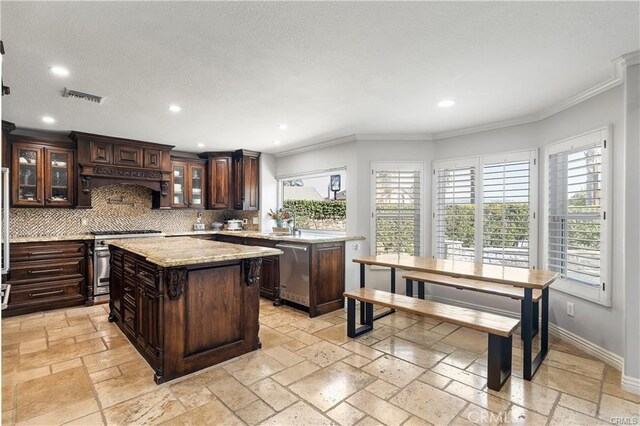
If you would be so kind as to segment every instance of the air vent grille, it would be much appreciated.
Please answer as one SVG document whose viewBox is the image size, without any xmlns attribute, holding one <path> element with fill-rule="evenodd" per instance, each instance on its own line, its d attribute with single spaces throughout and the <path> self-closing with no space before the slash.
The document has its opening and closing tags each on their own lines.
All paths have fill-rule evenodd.
<svg viewBox="0 0 640 426">
<path fill-rule="evenodd" d="M 104 101 L 104 97 L 99 96 L 78 91 L 69 89 L 65 87 L 63 93 L 63 97 L 75 98 L 76 99 L 84 100 L 100 104 Z"/>
</svg>

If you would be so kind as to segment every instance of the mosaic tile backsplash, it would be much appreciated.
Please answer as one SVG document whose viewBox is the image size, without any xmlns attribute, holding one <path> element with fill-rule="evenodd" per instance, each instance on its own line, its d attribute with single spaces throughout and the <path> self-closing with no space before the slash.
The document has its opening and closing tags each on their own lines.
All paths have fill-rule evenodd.
<svg viewBox="0 0 640 426">
<path fill-rule="evenodd" d="M 68 209 L 14 208 L 10 210 L 10 232 L 12 237 L 82 234 L 95 230 L 112 230 L 151 229 L 169 232 L 191 231 L 196 221 L 198 210 L 162 210 L 152 209 L 152 190 L 141 186 L 116 184 L 95 188 L 92 192 L 92 209 Z M 223 222 L 228 219 L 248 219 L 247 230 L 259 230 L 259 225 L 252 225 L 252 218 L 259 216 L 260 212 L 230 210 L 226 211 L 202 210 L 203 220 L 208 230 L 213 221 Z M 126 204 L 110 204 L 108 199 L 117 200 L 123 199 Z M 82 219 L 87 219 L 87 226 L 82 226 Z"/>
</svg>

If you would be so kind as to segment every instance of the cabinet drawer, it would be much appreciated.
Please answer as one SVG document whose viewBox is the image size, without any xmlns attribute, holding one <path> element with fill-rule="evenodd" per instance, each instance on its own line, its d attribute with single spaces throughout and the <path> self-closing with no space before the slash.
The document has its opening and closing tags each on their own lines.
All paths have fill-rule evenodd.
<svg viewBox="0 0 640 426">
<path fill-rule="evenodd" d="M 123 313 L 122 320 L 123 324 L 127 330 L 135 335 L 135 309 L 129 305 L 125 302 L 123 305 Z"/>
<path fill-rule="evenodd" d="M 138 272 L 137 277 L 138 275 L 139 280 L 155 288 L 155 272 L 154 268 L 150 265 L 142 262 L 138 262 L 138 266 L 137 270 Z"/>
<path fill-rule="evenodd" d="M 124 258 L 123 269 L 124 267 L 125 276 L 130 275 L 136 275 L 136 263 L 135 259 L 125 254 Z"/>
<path fill-rule="evenodd" d="M 84 259 L 80 259 L 69 259 L 53 260 L 38 262 L 17 262 L 12 265 L 9 276 L 9 280 L 11 284 L 15 284 L 44 281 L 51 281 L 52 279 L 69 278 L 84 278 Z"/>
<path fill-rule="evenodd" d="M 118 165 L 125 166 L 138 167 L 142 167 L 143 163 L 143 150 L 141 147 L 120 145 L 115 145 L 113 150 L 114 154 L 114 159 L 113 164 Z"/>
<path fill-rule="evenodd" d="M 40 302 L 44 303 L 54 301 L 57 299 L 62 299 L 73 298 L 74 296 L 82 298 L 82 291 L 83 279 L 61 280 L 60 281 L 18 286 L 11 289 L 9 306 L 13 306 L 17 305 L 30 303 L 31 304 Z"/>
<path fill-rule="evenodd" d="M 27 244 L 12 244 L 10 250 L 10 256 L 11 262 L 17 262 L 33 260 L 37 260 L 56 259 L 70 257 L 83 257 L 85 252 L 85 245 L 82 243 L 70 243 L 48 244 L 35 244 L 29 243 Z"/>
</svg>

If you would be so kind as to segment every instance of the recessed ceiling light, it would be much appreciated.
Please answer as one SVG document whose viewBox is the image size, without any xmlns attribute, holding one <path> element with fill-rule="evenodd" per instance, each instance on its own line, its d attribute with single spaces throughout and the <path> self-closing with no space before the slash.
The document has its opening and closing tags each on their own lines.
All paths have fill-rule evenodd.
<svg viewBox="0 0 640 426">
<path fill-rule="evenodd" d="M 443 108 L 447 108 L 453 106 L 456 102 L 452 99 L 443 99 L 445 100 L 441 100 L 438 104 L 439 107 Z"/>
<path fill-rule="evenodd" d="M 52 66 L 51 68 L 50 66 L 50 71 L 55 75 L 62 77 L 65 77 L 69 75 L 69 70 L 61 66 Z"/>
<path fill-rule="evenodd" d="M 274 140 L 273 143 L 275 145 L 280 145 L 281 142 L 278 140 Z"/>
<path fill-rule="evenodd" d="M 201 148 L 205 146 L 205 144 L 203 143 L 197 143 L 197 147 L 200 147 Z"/>
<path fill-rule="evenodd" d="M 181 111 L 181 107 L 177 105 L 171 105 L 170 104 L 169 109 L 171 112 L 176 112 L 176 113 Z"/>
<path fill-rule="evenodd" d="M 55 119 L 53 117 L 47 116 L 42 117 L 42 119 L 44 123 L 50 124 L 55 123 Z"/>
<path fill-rule="evenodd" d="M 279 127 L 278 128 L 281 130 L 285 130 L 289 127 L 285 124 L 281 124 L 277 126 Z"/>
</svg>

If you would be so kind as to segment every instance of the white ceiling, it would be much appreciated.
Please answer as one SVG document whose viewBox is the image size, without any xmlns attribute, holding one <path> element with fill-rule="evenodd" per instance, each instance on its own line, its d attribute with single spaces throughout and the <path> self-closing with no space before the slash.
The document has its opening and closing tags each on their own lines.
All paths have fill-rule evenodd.
<svg viewBox="0 0 640 426">
<path fill-rule="evenodd" d="M 368 2 L 161 2 L 2 2 L 1 37 L 4 42 L 3 78 L 12 95 L 2 97 L 3 118 L 25 128 L 48 128 L 60 131 L 76 130 L 170 144 L 189 151 L 242 148 L 276 152 L 356 133 L 429 134 L 532 114 L 612 77 L 611 59 L 639 48 L 639 2 Z M 102 105 L 60 97 L 64 86 L 107 97 Z M 48 72 L 51 65 L 63 65 L 71 71 L 68 78 L 57 77 Z M 458 102 L 450 109 L 437 108 L 437 101 L 449 97 Z M 55 116 L 56 123 L 48 126 L 40 120 L 43 115 Z M 172 102 L 183 107 L 178 115 L 167 111 Z M 290 127 L 285 131 L 276 128 L 282 122 Z"/>
</svg>

